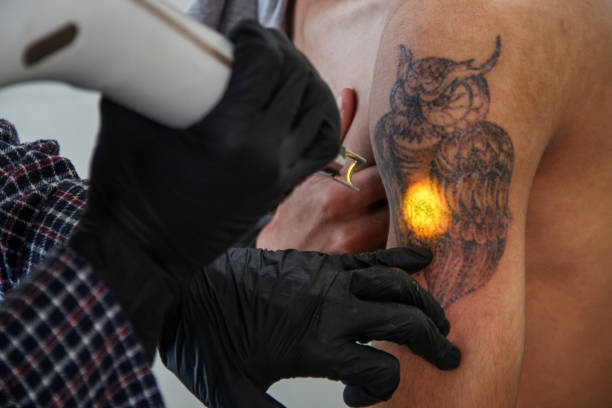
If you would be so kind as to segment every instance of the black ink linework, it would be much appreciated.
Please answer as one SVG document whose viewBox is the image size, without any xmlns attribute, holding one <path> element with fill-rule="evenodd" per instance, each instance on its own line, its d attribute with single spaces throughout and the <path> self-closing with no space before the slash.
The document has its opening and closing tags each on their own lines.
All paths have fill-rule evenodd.
<svg viewBox="0 0 612 408">
<path fill-rule="evenodd" d="M 497 37 L 495 50 L 484 64 L 475 67 L 473 59 L 461 62 L 432 57 L 414 60 L 412 52 L 401 45 L 397 79 L 390 96 L 391 111 L 378 120 L 374 137 L 374 148 L 390 203 L 392 220 L 396 227 L 396 238 L 400 244 L 426 246 L 434 251 L 434 261 L 423 273 L 427 288 L 445 308 L 462 297 L 480 288 L 491 278 L 504 251 L 510 215 L 508 197 L 514 159 L 513 145 L 509 136 L 501 127 L 485 120 L 489 110 L 490 96 L 485 75 L 495 67 L 501 53 L 501 39 Z"/>
</svg>

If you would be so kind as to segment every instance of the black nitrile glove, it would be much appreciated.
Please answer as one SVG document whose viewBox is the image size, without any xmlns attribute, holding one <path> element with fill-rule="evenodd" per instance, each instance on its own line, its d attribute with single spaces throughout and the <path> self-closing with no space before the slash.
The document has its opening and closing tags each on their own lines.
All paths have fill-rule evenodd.
<svg viewBox="0 0 612 408">
<path fill-rule="evenodd" d="M 159 348 L 162 361 L 209 408 L 257 407 L 276 408 L 283 406 L 265 392 L 271 385 L 282 378 L 301 377 L 322 377 L 340 380 L 346 384 L 344 400 L 350 406 L 364 406 L 389 399 L 399 383 L 399 364 L 395 357 L 377 349 L 356 343 L 374 340 L 389 340 L 406 346 L 442 370 L 458 367 L 461 352 L 444 338 L 450 327 L 439 304 L 406 273 L 418 271 L 429 263 L 431 255 L 399 248 L 390 250 L 354 255 L 329 255 L 291 250 L 273 252 L 254 249 L 231 249 L 197 275 L 167 315 Z M 401 267 L 405 272 L 390 267 Z"/>
<path fill-rule="evenodd" d="M 157 343 L 162 317 L 178 287 L 188 280 L 193 272 L 214 259 L 249 230 L 261 216 L 274 207 L 302 180 L 331 161 L 338 151 L 340 143 L 339 114 L 333 95 L 306 60 L 285 37 L 252 22 L 238 24 L 229 37 L 235 44 L 234 67 L 227 91 L 218 105 L 200 122 L 185 130 L 167 128 L 106 100 L 101 102 L 101 127 L 93 159 L 87 206 L 69 244 L 88 260 L 122 306 L 151 358 Z"/>
</svg>

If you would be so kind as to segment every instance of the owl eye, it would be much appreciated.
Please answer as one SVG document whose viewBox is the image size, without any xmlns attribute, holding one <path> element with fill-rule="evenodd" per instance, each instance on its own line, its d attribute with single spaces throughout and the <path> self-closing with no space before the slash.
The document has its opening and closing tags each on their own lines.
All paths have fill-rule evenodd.
<svg viewBox="0 0 612 408">
<path fill-rule="evenodd" d="M 447 127 L 457 125 L 470 111 L 472 104 L 472 93 L 469 85 L 464 82 L 458 86 L 450 88 L 437 98 L 430 102 L 422 102 L 421 107 L 423 115 L 430 124 Z"/>
</svg>

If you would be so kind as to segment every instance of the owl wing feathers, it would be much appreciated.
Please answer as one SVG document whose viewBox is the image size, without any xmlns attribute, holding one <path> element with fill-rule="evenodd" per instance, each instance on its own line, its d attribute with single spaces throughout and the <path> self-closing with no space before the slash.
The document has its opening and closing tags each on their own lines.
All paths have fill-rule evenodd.
<svg viewBox="0 0 612 408">
<path fill-rule="evenodd" d="M 513 149 L 511 140 L 505 131 L 493 123 L 482 121 L 466 129 L 457 129 L 440 143 L 432 161 L 431 178 L 442 190 L 452 218 L 451 226 L 445 234 L 437 239 L 434 262 L 430 270 L 436 271 L 436 276 L 426 276 L 428 287 L 441 301 L 442 305 L 448 304 L 485 284 L 493 273 L 503 251 L 510 217 L 508 206 L 508 195 L 513 162 Z"/>
<path fill-rule="evenodd" d="M 453 224 L 449 232 L 451 238 L 472 241 L 483 244 L 497 238 L 505 238 L 509 216 L 507 201 L 513 160 L 512 144 L 509 137 L 503 129 L 491 123 L 483 121 L 470 128 L 456 131 L 449 137 L 441 142 L 433 159 L 431 172 L 432 180 L 442 187 L 446 201 L 453 218 Z"/>
</svg>

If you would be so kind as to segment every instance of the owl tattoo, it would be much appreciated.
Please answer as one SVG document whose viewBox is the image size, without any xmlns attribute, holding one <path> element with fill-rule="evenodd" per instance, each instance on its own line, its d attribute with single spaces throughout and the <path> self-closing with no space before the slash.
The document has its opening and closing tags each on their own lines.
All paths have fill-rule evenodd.
<svg viewBox="0 0 612 408">
<path fill-rule="evenodd" d="M 373 139 L 374 149 L 388 197 L 397 240 L 403 245 L 415 245 L 430 248 L 435 255 L 432 264 L 422 272 L 426 288 L 446 307 L 462 297 L 482 287 L 492 276 L 503 253 L 511 214 L 508 207 L 508 196 L 514 160 L 514 152 L 511 139 L 502 127 L 486 120 L 490 103 L 489 88 L 485 77 L 495 66 L 501 54 L 501 39 L 497 37 L 494 50 L 486 62 L 476 66 L 473 59 L 457 62 L 443 58 L 431 57 L 415 60 L 411 51 L 401 45 L 397 78 L 390 95 L 390 111 L 377 122 Z"/>
</svg>

